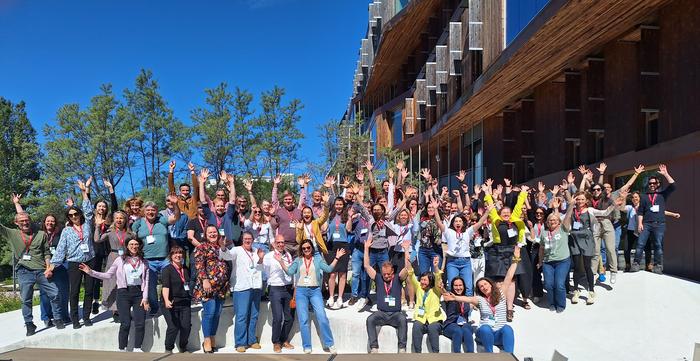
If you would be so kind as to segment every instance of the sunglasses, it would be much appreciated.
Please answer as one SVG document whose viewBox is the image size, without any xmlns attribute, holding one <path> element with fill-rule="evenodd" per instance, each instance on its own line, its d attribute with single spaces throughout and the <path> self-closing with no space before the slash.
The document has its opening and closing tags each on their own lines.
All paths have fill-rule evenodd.
<svg viewBox="0 0 700 361">
<path fill-rule="evenodd" d="M 260 214 L 262 212 L 258 211 L 255 211 L 252 213 L 256 214 Z"/>
<path fill-rule="evenodd" d="M 536 212 L 535 214 L 539 216 L 543 216 L 545 214 L 541 212 Z"/>
<path fill-rule="evenodd" d="M 310 250 L 313 248 L 309 247 L 302 247 L 303 252 L 304 251 Z"/>
<path fill-rule="evenodd" d="M 601 191 L 601 188 L 594 188 L 593 191 Z"/>
<path fill-rule="evenodd" d="M 71 217 L 75 217 L 79 216 L 79 213 L 75 212 L 71 213 L 68 213 L 68 216 Z"/>
<path fill-rule="evenodd" d="M 660 183 L 656 182 L 649 182 L 648 185 L 657 185 Z"/>
</svg>

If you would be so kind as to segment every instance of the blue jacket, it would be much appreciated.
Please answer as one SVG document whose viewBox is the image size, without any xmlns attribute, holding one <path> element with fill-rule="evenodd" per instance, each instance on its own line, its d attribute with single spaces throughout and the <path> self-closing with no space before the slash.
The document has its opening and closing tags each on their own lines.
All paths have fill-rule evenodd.
<svg viewBox="0 0 700 361">
<path fill-rule="evenodd" d="M 322 256 L 317 253 L 313 257 L 313 262 L 317 280 L 317 285 L 323 285 L 323 273 L 331 273 L 334 268 L 326 263 Z M 303 261 L 303 257 L 297 257 L 287 269 L 286 273 L 291 276 L 294 276 L 298 283 L 301 272 L 299 272 L 302 266 Z"/>
</svg>

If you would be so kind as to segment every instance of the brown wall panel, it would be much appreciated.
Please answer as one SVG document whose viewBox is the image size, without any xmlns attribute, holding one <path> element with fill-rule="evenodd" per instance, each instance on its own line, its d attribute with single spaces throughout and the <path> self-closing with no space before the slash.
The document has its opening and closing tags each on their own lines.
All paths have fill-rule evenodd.
<svg viewBox="0 0 700 361">
<path fill-rule="evenodd" d="M 619 154 L 636 149 L 638 145 L 638 135 L 640 114 L 639 93 L 639 70 L 637 58 L 638 46 L 636 42 L 614 42 L 605 47 L 605 126 L 606 138 L 614 141 L 605 141 L 605 154 Z"/>
<path fill-rule="evenodd" d="M 485 177 L 487 178 L 502 179 L 503 177 L 502 165 L 503 161 L 503 120 L 501 116 L 492 116 L 483 121 L 484 162 L 485 168 L 486 166 Z"/>
<path fill-rule="evenodd" d="M 700 71 L 698 71 L 700 60 L 700 1 L 694 0 L 679 0 L 671 3 L 660 11 L 659 19 L 660 33 L 660 86 L 659 93 L 661 97 L 660 132 L 661 141 L 671 139 L 700 129 L 700 121 L 698 117 L 700 113 Z"/>
<path fill-rule="evenodd" d="M 539 176 L 565 168 L 564 139 L 564 108 L 565 88 L 564 83 L 558 82 L 546 82 L 534 89 L 535 109 L 535 136 L 542 140 L 546 145 L 546 147 L 537 145 L 535 149 L 535 175 Z"/>
</svg>

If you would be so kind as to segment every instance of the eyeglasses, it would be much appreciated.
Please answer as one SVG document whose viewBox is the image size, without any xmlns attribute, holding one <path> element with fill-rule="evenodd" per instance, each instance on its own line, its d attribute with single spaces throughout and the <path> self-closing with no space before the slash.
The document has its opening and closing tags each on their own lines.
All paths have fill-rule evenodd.
<svg viewBox="0 0 700 361">
<path fill-rule="evenodd" d="M 541 212 L 536 212 L 535 214 L 539 216 L 543 216 L 545 214 Z"/>
<path fill-rule="evenodd" d="M 601 191 L 601 188 L 595 188 L 592 190 L 597 192 Z"/>
<path fill-rule="evenodd" d="M 303 252 L 304 251 L 310 250 L 313 248 L 309 247 L 302 247 Z"/>
<path fill-rule="evenodd" d="M 68 216 L 71 217 L 78 217 L 79 215 L 79 213 L 78 212 L 74 212 L 72 213 L 68 213 Z"/>
</svg>

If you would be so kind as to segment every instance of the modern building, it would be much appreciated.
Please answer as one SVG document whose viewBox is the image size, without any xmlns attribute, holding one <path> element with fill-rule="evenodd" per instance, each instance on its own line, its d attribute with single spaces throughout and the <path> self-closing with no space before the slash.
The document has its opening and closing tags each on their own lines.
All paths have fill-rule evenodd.
<svg viewBox="0 0 700 361">
<path fill-rule="evenodd" d="M 372 134 L 374 155 L 380 147 L 393 147 L 407 154 L 412 172 L 428 167 L 443 184 L 456 184 L 455 174 L 461 169 L 467 170 L 469 183 L 481 183 L 486 178 L 512 178 L 516 183 L 543 181 L 552 185 L 580 164 L 593 166 L 602 161 L 608 164 L 608 181 L 620 185 L 629 177 L 633 165 L 645 164 L 650 171 L 665 162 L 680 188 L 670 199 L 669 208 L 682 214 L 679 220 L 668 220 L 665 247 L 665 272 L 700 280 L 700 213 L 695 205 L 700 204 L 700 192 L 695 189 L 700 177 L 700 0 L 619 0 L 613 1 L 575 0 L 375 0 L 369 4 L 369 24 L 366 38 L 362 39 L 351 100 L 346 113 L 348 121 L 362 114 L 368 132 Z"/>
</svg>

